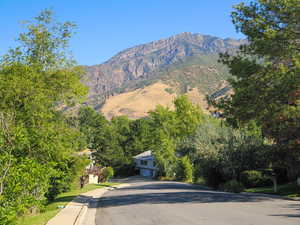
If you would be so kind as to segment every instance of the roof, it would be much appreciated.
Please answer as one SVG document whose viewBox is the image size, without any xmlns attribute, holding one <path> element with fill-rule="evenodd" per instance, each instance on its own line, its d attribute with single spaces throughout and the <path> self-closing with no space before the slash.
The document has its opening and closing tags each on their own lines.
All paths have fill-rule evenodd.
<svg viewBox="0 0 300 225">
<path fill-rule="evenodd" d="M 224 95 L 232 89 L 232 87 L 228 86 L 225 87 L 217 91 L 210 95 L 210 98 L 214 100 L 215 99 L 219 97 Z"/>
<path fill-rule="evenodd" d="M 83 150 L 79 152 L 75 153 L 80 156 L 87 155 L 88 156 L 92 154 L 93 150 L 89 149 L 84 149 L 86 150 Z"/>
<path fill-rule="evenodd" d="M 150 150 L 146 151 L 135 156 L 132 158 L 139 159 L 144 159 L 148 158 L 150 158 L 148 159 L 153 158 L 152 152 L 153 151 Z"/>
</svg>

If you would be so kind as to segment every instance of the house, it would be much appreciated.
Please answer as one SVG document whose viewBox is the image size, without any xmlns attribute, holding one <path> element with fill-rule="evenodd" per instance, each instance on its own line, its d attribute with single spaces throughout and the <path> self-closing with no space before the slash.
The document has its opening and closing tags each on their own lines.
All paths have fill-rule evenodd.
<svg viewBox="0 0 300 225">
<path fill-rule="evenodd" d="M 92 155 L 93 151 L 89 149 L 86 149 L 82 151 L 77 153 L 77 155 L 81 156 L 85 156 L 90 159 L 90 163 L 87 167 L 86 165 L 86 174 L 82 176 L 80 181 L 82 184 L 82 186 L 87 183 L 90 184 L 98 184 L 99 182 L 100 173 L 101 169 L 100 167 L 95 165 L 95 162 Z"/>
<path fill-rule="evenodd" d="M 90 165 L 86 167 L 86 173 L 88 177 L 88 183 L 91 184 L 97 184 L 99 183 L 99 179 L 101 171 L 101 167 L 93 165 Z"/>
<path fill-rule="evenodd" d="M 155 162 L 155 158 L 152 154 L 151 150 L 144 152 L 133 157 L 137 169 L 138 169 L 141 176 L 151 177 L 155 177 L 158 169 L 156 166 Z"/>
</svg>

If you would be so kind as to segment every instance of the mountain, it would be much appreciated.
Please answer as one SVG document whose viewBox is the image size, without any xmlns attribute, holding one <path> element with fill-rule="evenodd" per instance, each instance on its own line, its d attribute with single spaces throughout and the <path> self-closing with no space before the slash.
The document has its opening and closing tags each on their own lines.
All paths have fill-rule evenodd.
<svg viewBox="0 0 300 225">
<path fill-rule="evenodd" d="M 225 81 L 230 75 L 225 66 L 218 63 L 218 54 L 225 52 L 234 52 L 242 44 L 247 42 L 244 40 L 237 40 L 229 38 L 223 39 L 208 35 L 194 34 L 185 32 L 180 34 L 164 39 L 136 46 L 122 51 L 107 61 L 100 65 L 88 66 L 86 68 L 87 73 L 83 81 L 90 89 L 87 103 L 95 108 L 104 112 L 107 117 L 125 114 L 133 118 L 137 118 L 146 115 L 145 109 L 150 110 L 154 108 L 157 103 L 168 105 L 176 95 L 186 93 L 192 95 L 196 102 L 200 102 L 204 104 L 204 96 L 211 93 L 221 87 L 225 87 Z M 134 102 L 134 98 L 139 99 L 140 105 L 143 101 L 143 96 L 148 104 L 140 113 Z M 129 105 L 135 105 L 134 109 L 122 106 Z M 201 96 L 201 99 L 196 100 L 196 96 Z M 117 106 L 112 101 L 118 102 Z M 155 97 L 151 97 L 152 92 Z"/>
</svg>

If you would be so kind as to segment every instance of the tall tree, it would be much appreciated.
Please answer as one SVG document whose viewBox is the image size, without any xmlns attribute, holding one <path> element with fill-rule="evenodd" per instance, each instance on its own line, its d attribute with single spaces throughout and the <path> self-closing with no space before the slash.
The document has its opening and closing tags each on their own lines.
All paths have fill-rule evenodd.
<svg viewBox="0 0 300 225">
<path fill-rule="evenodd" d="M 153 130 L 152 132 L 150 148 L 153 151 L 157 161 L 157 164 L 160 169 L 160 175 L 167 176 L 174 176 L 176 171 L 177 161 L 176 150 L 183 140 L 187 138 L 191 135 L 193 135 L 199 125 L 203 120 L 203 114 L 199 107 L 195 106 L 188 100 L 187 96 L 181 96 L 174 100 L 175 110 L 173 111 L 168 108 L 161 106 L 157 106 L 155 110 L 149 113 L 150 115 L 151 125 Z M 183 153 L 180 150 L 179 154 Z"/>
<path fill-rule="evenodd" d="M 248 40 L 248 44 L 241 46 L 240 52 L 233 56 L 226 54 L 222 55 L 222 62 L 228 66 L 234 78 L 230 82 L 233 88 L 234 92 L 230 99 L 224 99 L 216 105 L 223 110 L 228 122 L 236 126 L 247 124 L 250 121 L 255 120 L 262 127 L 264 135 L 273 140 L 277 147 L 280 158 L 277 162 L 289 167 L 291 177 L 295 177 L 300 171 L 299 163 L 300 147 L 300 27 L 300 4 L 299 0 L 280 0 L 276 1 L 262 0 L 257 0 L 248 4 L 242 3 L 236 6 L 232 14 L 233 22 L 237 30 L 245 34 Z M 298 171 L 294 170 L 298 167 Z"/>
<path fill-rule="evenodd" d="M 68 188 L 72 180 L 73 165 L 76 160 L 72 154 L 78 147 L 77 138 L 80 132 L 68 124 L 64 115 L 58 110 L 61 105 L 68 105 L 78 102 L 86 93 L 86 89 L 80 81 L 83 70 L 76 66 L 73 60 L 65 54 L 69 39 L 73 32 L 74 25 L 68 22 L 64 23 L 57 23 L 52 20 L 52 11 L 45 10 L 31 22 L 27 22 L 26 31 L 19 36 L 19 47 L 10 50 L 6 55 L 1 58 L 0 69 L 0 159 L 1 171 L 5 171 L 5 176 L 0 176 L 0 224 L 8 224 L 16 215 L 33 208 L 37 208 L 44 202 L 45 194 L 51 199 L 58 193 Z"/>
</svg>

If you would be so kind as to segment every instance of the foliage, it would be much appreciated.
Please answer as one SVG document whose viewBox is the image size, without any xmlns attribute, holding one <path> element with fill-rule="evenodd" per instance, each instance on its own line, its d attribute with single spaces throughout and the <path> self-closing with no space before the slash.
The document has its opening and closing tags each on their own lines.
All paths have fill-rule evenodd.
<svg viewBox="0 0 300 225">
<path fill-rule="evenodd" d="M 83 156 L 70 156 L 72 157 L 68 157 L 61 162 L 56 163 L 54 167 L 55 171 L 55 176 L 52 176 L 50 180 L 50 186 L 46 196 L 48 200 L 52 200 L 59 194 L 68 191 L 77 186 L 79 186 L 79 179 L 81 175 L 85 173 L 85 169 L 86 167 L 90 162 L 90 160 Z"/>
<path fill-rule="evenodd" d="M 114 175 L 114 171 L 112 167 L 106 167 L 102 169 L 102 171 L 104 179 L 105 182 L 109 181 Z"/>
<path fill-rule="evenodd" d="M 61 207 L 65 206 L 76 197 L 82 193 L 83 193 L 100 188 L 104 188 L 104 187 L 117 185 L 117 183 L 105 183 L 101 184 L 90 184 L 86 185 L 82 188 L 77 187 L 67 192 L 59 194 L 53 201 L 49 202 L 47 202 L 45 206 L 41 212 L 37 214 L 23 216 L 18 218 L 16 222 L 17 225 L 44 225 L 53 217 L 58 213 Z"/>
<path fill-rule="evenodd" d="M 10 224 L 16 217 L 15 211 L 21 214 L 31 210 L 41 208 L 46 199 L 44 195 L 47 191 L 49 186 L 48 180 L 51 175 L 51 170 L 46 166 L 39 164 L 36 160 L 32 159 L 26 159 L 18 160 L 15 158 L 9 158 L 11 164 L 5 179 L 4 179 L 2 184 L 3 188 L 0 197 L 0 224 Z M 0 162 L 2 166 L 7 159 L 0 156 Z"/>
<path fill-rule="evenodd" d="M 80 129 L 85 135 L 89 148 L 94 149 L 93 156 L 98 164 L 105 167 L 109 166 L 113 167 L 117 175 L 124 176 L 129 176 L 134 174 L 133 156 L 140 153 L 146 149 L 147 147 L 148 136 L 150 135 L 148 123 L 146 119 L 142 119 L 134 121 L 129 120 L 126 116 L 115 117 L 109 122 L 103 115 L 88 107 L 82 107 L 79 111 L 78 118 L 73 118 L 78 120 Z"/>
<path fill-rule="evenodd" d="M 270 177 L 266 176 L 263 172 L 256 170 L 245 170 L 247 171 L 243 171 L 240 176 L 240 180 L 243 185 L 248 188 L 253 187 L 260 187 L 265 186 L 272 185 L 272 181 L 271 181 Z"/>
<path fill-rule="evenodd" d="M 226 182 L 222 185 L 221 189 L 225 191 L 231 192 L 238 193 L 242 192 L 244 190 L 244 186 L 239 182 L 236 180 L 230 180 Z"/>
<path fill-rule="evenodd" d="M 94 139 L 96 138 L 96 134 L 97 130 L 101 129 L 108 124 L 108 122 L 104 116 L 98 113 L 93 109 L 89 107 L 81 107 L 78 114 L 78 118 L 74 118 L 74 120 L 78 119 L 78 126 L 83 134 L 85 134 L 86 140 L 88 144 L 94 143 Z M 87 146 L 91 148 L 93 146 Z"/>
<path fill-rule="evenodd" d="M 134 174 L 133 156 L 148 150 L 152 151 L 156 158 L 157 165 L 160 169 L 159 176 L 174 176 L 176 168 L 177 158 L 175 154 L 176 146 L 185 138 L 194 132 L 199 124 L 202 120 L 202 114 L 201 110 L 189 101 L 185 95 L 174 100 L 175 107 L 174 111 L 159 105 L 154 111 L 150 112 L 148 118 L 142 118 L 134 121 L 130 120 L 125 116 L 114 117 L 111 121 L 107 121 L 103 116 L 89 108 L 81 108 L 78 119 L 80 122 L 81 130 L 87 134 L 90 148 L 96 150 L 93 155 L 98 164 L 102 166 L 109 166 L 113 167 L 117 175 L 121 175 L 126 176 Z"/>
<path fill-rule="evenodd" d="M 196 106 L 191 103 L 186 96 L 181 96 L 174 100 L 175 110 L 173 111 L 168 108 L 161 106 L 157 106 L 155 110 L 149 113 L 149 118 L 151 122 L 152 132 L 152 141 L 150 145 L 154 155 L 157 161 L 157 165 L 159 168 L 159 176 L 164 176 L 173 177 L 176 172 L 177 157 L 175 153 L 177 148 L 183 140 L 194 133 L 198 126 L 202 121 L 203 114 L 201 110 Z"/>
<path fill-rule="evenodd" d="M 205 120 L 198 128 L 194 135 L 185 140 L 180 146 L 178 150 L 181 154 L 188 155 L 194 166 L 195 173 L 195 178 L 204 176 L 208 185 L 217 188 L 220 183 L 233 179 L 239 179 L 239 176 L 242 171 L 259 168 L 268 168 L 269 164 L 269 155 L 268 146 L 261 135 L 245 129 L 234 129 L 228 126 L 219 120 L 208 117 Z"/>
<path fill-rule="evenodd" d="M 299 102 L 300 98 L 300 76 L 299 29 L 299 16 L 300 4 L 298 0 L 282 0 L 278 1 L 258 0 L 248 4 L 242 3 L 236 6 L 232 16 L 233 22 L 239 32 L 244 33 L 249 41 L 247 45 L 242 46 L 240 52 L 235 55 L 231 56 L 227 54 L 222 55 L 222 62 L 228 66 L 231 73 L 235 78 L 229 81 L 234 91 L 232 98 L 224 99 L 216 105 L 223 110 L 228 122 L 235 126 L 245 125 L 250 121 L 255 120 L 262 129 L 264 135 L 271 139 L 276 145 L 276 150 L 274 153 L 278 156 L 273 162 L 279 166 L 285 166 L 288 170 L 290 178 L 294 179 L 300 171 L 298 164 L 300 153 L 299 145 L 300 135 L 299 125 L 300 106 Z"/>
<path fill-rule="evenodd" d="M 176 175 L 177 179 L 187 182 L 192 182 L 193 178 L 193 167 L 188 157 L 186 156 L 185 156 L 178 160 L 178 166 Z"/>
<path fill-rule="evenodd" d="M 100 124 L 95 133 L 96 135 L 93 143 L 91 144 L 92 148 L 97 151 L 93 154 L 97 162 L 102 166 L 112 166 L 116 170 L 116 174 L 121 175 L 130 175 L 131 171 L 132 163 L 132 153 L 126 151 L 127 147 L 126 143 L 128 140 L 129 136 L 127 132 L 129 132 L 129 127 L 130 121 L 125 117 L 120 118 L 116 117 L 110 122 L 106 121 L 104 124 Z"/>
<path fill-rule="evenodd" d="M 152 144 L 151 148 L 155 157 L 156 165 L 158 169 L 158 173 L 157 174 L 158 176 L 169 177 L 174 177 L 176 169 L 177 157 L 176 159 L 175 152 L 175 147 L 174 143 L 170 137 L 161 130 L 156 130 L 153 134 L 153 140 L 156 141 Z"/>
<path fill-rule="evenodd" d="M 74 25 L 68 22 L 62 24 L 53 22 L 51 11 L 45 10 L 31 22 L 27 22 L 27 32 L 20 34 L 19 39 L 20 46 L 11 50 L 1 58 L 0 69 L 0 157 L 1 164 L 0 190 L 0 216 L 2 224 L 10 224 L 15 216 L 25 212 L 38 210 L 45 203 L 45 196 L 54 196 L 60 192 L 66 190 L 72 181 L 73 176 L 65 178 L 75 170 L 76 160 L 72 155 L 75 150 L 79 150 L 81 144 L 76 141 L 81 132 L 68 123 L 65 115 L 58 109 L 63 105 L 68 106 L 80 101 L 87 91 L 80 81 L 82 73 L 81 68 L 76 66 L 73 61 L 65 54 L 68 41 L 71 36 Z"/>
<path fill-rule="evenodd" d="M 296 182 L 293 182 L 285 184 L 281 185 L 278 185 L 278 189 L 277 192 L 274 192 L 274 190 L 273 186 L 269 186 L 263 187 L 253 188 L 245 189 L 246 192 L 257 193 L 263 193 L 268 194 L 279 195 L 287 197 L 300 197 L 300 189 Z"/>
</svg>

